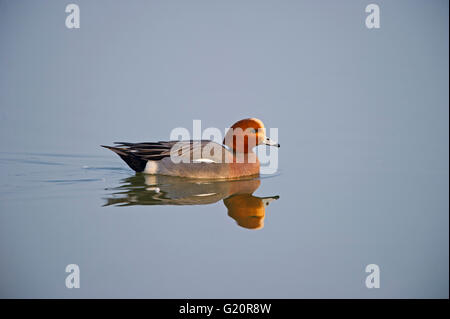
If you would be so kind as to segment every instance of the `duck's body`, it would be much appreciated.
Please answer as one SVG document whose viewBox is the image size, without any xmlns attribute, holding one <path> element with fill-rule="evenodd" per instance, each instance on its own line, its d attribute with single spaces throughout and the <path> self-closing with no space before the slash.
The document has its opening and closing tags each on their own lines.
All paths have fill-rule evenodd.
<svg viewBox="0 0 450 319">
<path fill-rule="evenodd" d="M 157 161 L 148 161 L 143 172 L 150 174 L 159 174 L 171 176 L 218 179 L 230 179 L 248 176 L 259 176 L 260 164 L 257 158 L 255 163 L 236 163 L 235 161 L 231 163 L 220 163 L 204 161 L 200 161 L 191 163 L 173 163 L 170 157 Z"/>
<path fill-rule="evenodd" d="M 259 144 L 278 145 L 265 136 L 265 131 L 262 122 L 256 119 L 246 119 L 235 123 L 232 127 L 235 131 L 228 132 L 224 140 L 224 146 L 209 140 L 193 141 L 165 141 L 145 143 L 128 143 L 120 142 L 116 147 L 103 146 L 115 152 L 135 171 L 143 173 L 195 178 L 228 179 L 259 175 L 260 164 L 258 158 L 251 148 Z M 253 136 L 255 140 L 254 145 L 249 142 Z M 245 130 L 249 128 L 253 130 L 243 132 L 237 129 Z"/>
</svg>

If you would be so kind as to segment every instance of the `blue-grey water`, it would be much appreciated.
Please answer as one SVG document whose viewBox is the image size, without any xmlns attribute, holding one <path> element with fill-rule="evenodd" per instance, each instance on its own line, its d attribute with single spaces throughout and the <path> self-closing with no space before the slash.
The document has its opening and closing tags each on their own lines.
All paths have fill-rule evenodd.
<svg viewBox="0 0 450 319">
<path fill-rule="evenodd" d="M 0 1 L 0 298 L 81 298 L 86 297 L 199 298 L 448 298 L 449 278 L 449 195 L 448 1 L 377 1 L 381 11 L 381 29 L 367 29 L 364 23 L 367 1 L 79 1 L 82 27 L 70 30 L 65 27 L 65 3 L 58 1 Z M 202 126 L 223 129 L 248 116 L 261 118 L 268 128 L 279 128 L 279 171 L 257 179 L 229 182 L 197 182 L 135 174 L 119 157 L 99 145 L 120 141 L 136 142 L 166 140 L 175 126 L 191 129 L 194 118 L 202 120 Z M 375 263 L 380 269 L 380 288 L 366 288 L 366 265 Z M 80 288 L 66 289 L 67 264 L 77 264 L 80 269 Z M 273 199 L 268 206 L 260 206 L 268 198 Z"/>
</svg>

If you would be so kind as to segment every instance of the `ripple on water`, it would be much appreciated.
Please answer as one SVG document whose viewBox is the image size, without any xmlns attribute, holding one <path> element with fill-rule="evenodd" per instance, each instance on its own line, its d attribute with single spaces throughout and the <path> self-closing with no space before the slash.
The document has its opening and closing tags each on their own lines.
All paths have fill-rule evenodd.
<svg viewBox="0 0 450 319">
<path fill-rule="evenodd" d="M 102 181 L 105 179 L 99 178 L 85 178 L 83 179 L 64 179 L 50 180 L 46 180 L 43 182 L 54 183 L 80 183 L 89 182 Z"/>
</svg>

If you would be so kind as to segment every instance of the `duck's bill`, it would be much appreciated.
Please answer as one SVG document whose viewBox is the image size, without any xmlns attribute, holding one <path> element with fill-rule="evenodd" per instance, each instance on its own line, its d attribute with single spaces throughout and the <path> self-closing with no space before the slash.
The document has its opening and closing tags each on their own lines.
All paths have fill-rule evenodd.
<svg viewBox="0 0 450 319">
<path fill-rule="evenodd" d="M 275 141 L 274 141 L 268 137 L 266 137 L 263 142 L 265 144 L 269 146 L 273 146 L 280 147 L 280 144 Z"/>
</svg>

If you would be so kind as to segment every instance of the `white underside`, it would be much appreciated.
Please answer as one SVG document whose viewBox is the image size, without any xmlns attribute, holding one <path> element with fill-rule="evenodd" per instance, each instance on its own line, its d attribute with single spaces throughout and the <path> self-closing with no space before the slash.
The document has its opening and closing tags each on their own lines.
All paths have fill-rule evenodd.
<svg viewBox="0 0 450 319">
<path fill-rule="evenodd" d="M 147 161 L 146 168 L 145 166 L 144 173 L 151 174 L 158 174 L 159 172 L 158 166 L 158 162 L 154 161 Z"/>
</svg>

